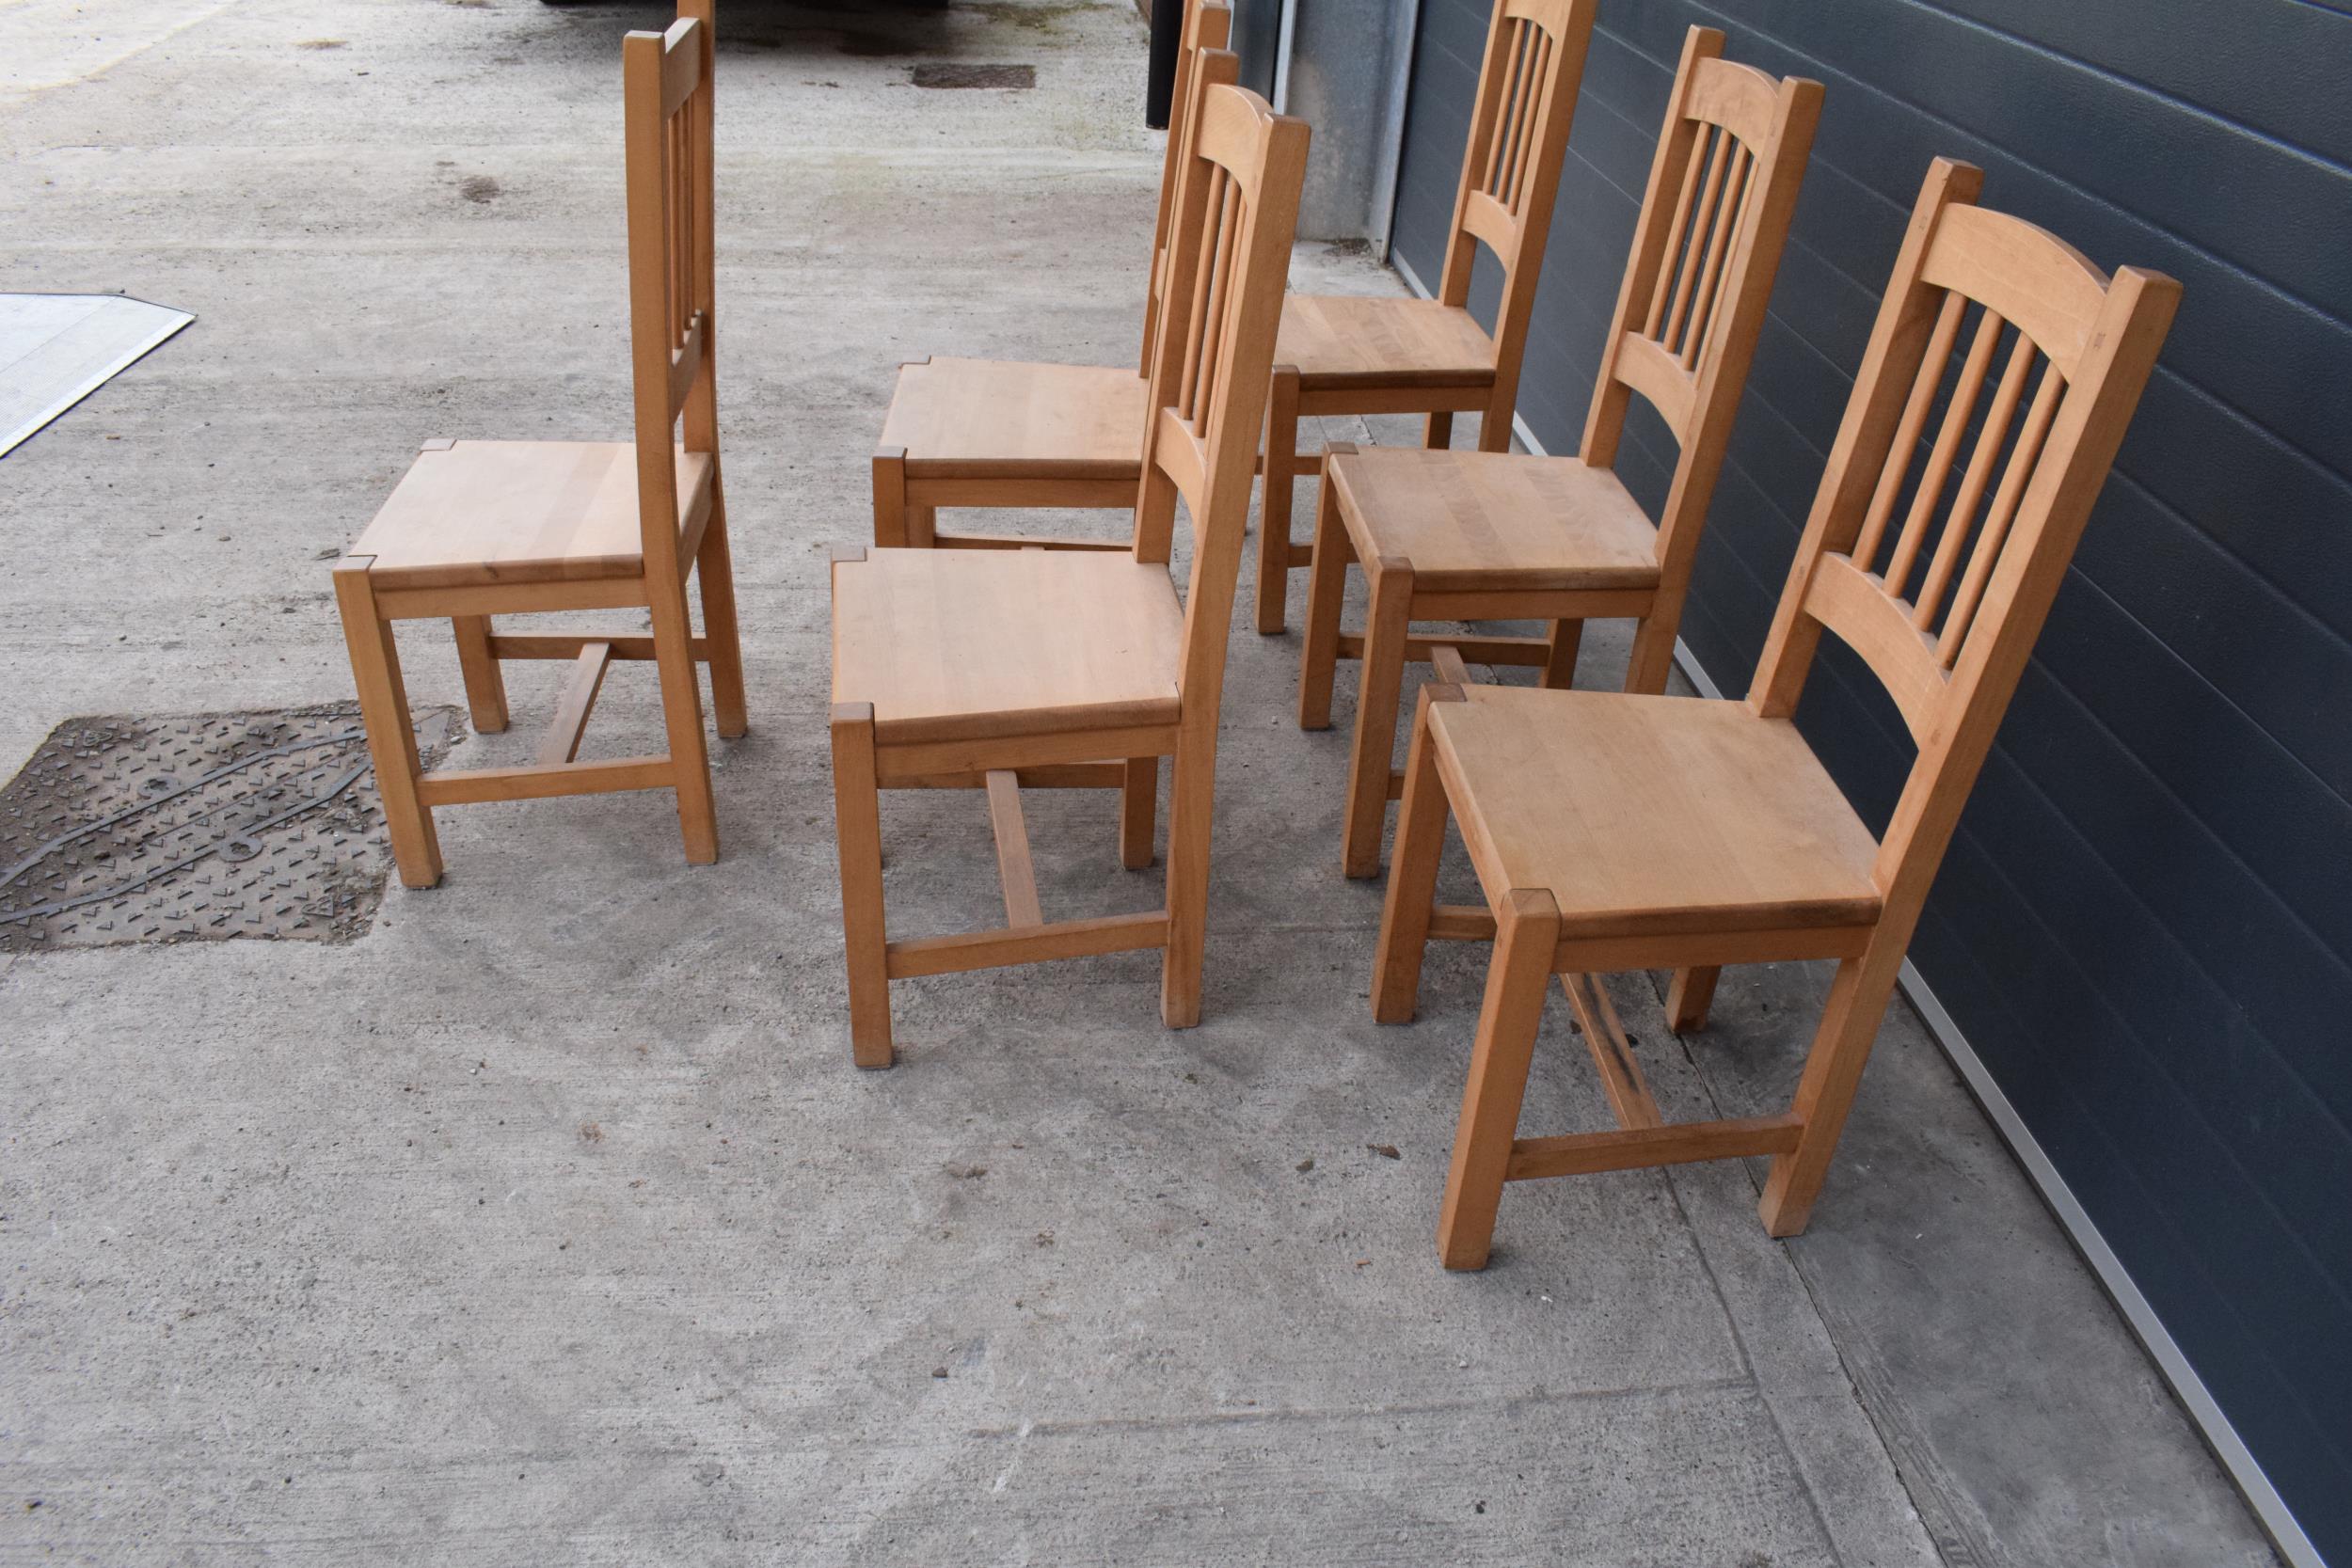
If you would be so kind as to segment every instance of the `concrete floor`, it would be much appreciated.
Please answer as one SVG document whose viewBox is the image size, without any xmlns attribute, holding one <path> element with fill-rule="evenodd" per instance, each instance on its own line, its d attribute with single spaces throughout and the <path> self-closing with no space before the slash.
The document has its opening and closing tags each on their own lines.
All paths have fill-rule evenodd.
<svg viewBox="0 0 2352 1568">
<path fill-rule="evenodd" d="M 997 0 L 944 16 L 743 4 L 721 19 L 721 392 L 755 729 L 719 752 L 723 863 L 684 866 L 666 800 L 646 796 L 444 812 L 445 886 L 389 895 L 372 931 L 350 945 L 239 942 L 20 957 L 0 967 L 0 1558 L 101 1563 L 961 1562 L 2218 1565 L 2271 1561 L 2239 1500 L 1915 1018 L 1891 1016 L 1812 1232 L 1777 1244 L 1755 1222 L 1756 1172 L 1731 1164 L 1515 1187 L 1486 1275 L 1438 1271 L 1431 1233 L 1486 955 L 1440 951 L 1415 1027 L 1374 1027 L 1364 1002 L 1379 891 L 1335 874 L 1343 733 L 1303 736 L 1289 720 L 1297 642 L 1234 632 L 1204 1025 L 1161 1030 L 1152 963 L 1135 957 L 898 986 L 903 1065 L 874 1076 L 848 1066 L 825 754 L 827 550 L 867 532 L 866 465 L 896 362 L 932 352 L 1122 361 L 1133 352 L 1157 152 L 1138 122 L 1142 33 L 1126 0 Z M 349 695 L 324 560 L 357 532 L 421 439 L 440 435 L 606 436 L 626 432 L 616 46 L 655 8 L 509 0 L 22 0 L 0 12 L 0 288 L 127 293 L 199 311 L 199 322 L 0 467 L 0 768 L 69 715 L 306 705 Z M 1705 1036 L 1668 1036 L 1649 976 L 1614 984 L 1669 1112 L 1759 1107 L 1791 1082 L 1820 976 L 1787 967 L 1734 974 Z M 907 932 L 989 922 L 994 885 L 978 802 L 942 796 L 889 803 L 894 923 Z M 1050 797 L 1032 806 L 1049 911 L 1145 907 L 1155 880 L 1116 872 L 1109 800 Z M 1555 1015 L 1529 1100 L 1531 1129 L 1604 1125 L 1592 1075 Z M 913 58 L 1034 62 L 1033 92 L 914 90 Z M 628 752 L 659 736 L 647 671 L 612 680 L 590 746 Z M 469 765 L 527 754 L 554 676 L 516 677 L 519 730 L 462 746 Z M 457 698 L 444 639 L 407 640 L 419 701 Z M 1318 287 L 1396 288 L 1360 259 L 1301 257 Z M 1614 684 L 1625 641 L 1596 634 L 1586 678 Z"/>
</svg>

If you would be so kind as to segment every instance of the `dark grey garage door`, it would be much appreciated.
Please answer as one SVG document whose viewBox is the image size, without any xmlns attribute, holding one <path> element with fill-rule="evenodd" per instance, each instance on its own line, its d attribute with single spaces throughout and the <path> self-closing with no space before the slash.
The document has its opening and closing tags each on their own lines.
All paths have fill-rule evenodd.
<svg viewBox="0 0 2352 1568">
<path fill-rule="evenodd" d="M 1947 0 L 1935 7 L 1900 0 L 1602 0 L 1527 361 L 1521 414 L 1547 449 L 1572 452 L 1682 33 L 1693 22 L 1724 27 L 1734 57 L 1828 85 L 1817 150 L 1684 619 L 1689 647 L 1727 692 L 1744 690 L 1922 172 L 1935 153 L 1983 165 L 1986 201 L 2054 228 L 2101 262 L 2165 270 L 2186 286 L 2179 323 L 1938 883 L 1913 953 L 1920 971 L 2323 1554 L 2352 1564 L 2352 18 L 2296 0 Z M 1435 285 L 1489 8 L 1485 0 L 1422 0 L 1394 238 L 1398 261 Z M 1911 755 L 1900 723 L 1857 665 L 1827 660 L 1799 720 L 1866 816 L 1883 822 Z M 1666 478 L 1655 426 L 1629 457 L 1629 475 L 1654 508 Z"/>
</svg>

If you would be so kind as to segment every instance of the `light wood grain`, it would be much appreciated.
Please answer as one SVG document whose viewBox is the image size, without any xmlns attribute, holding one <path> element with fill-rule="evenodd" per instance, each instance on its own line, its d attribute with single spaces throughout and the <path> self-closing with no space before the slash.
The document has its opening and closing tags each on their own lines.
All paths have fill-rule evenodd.
<svg viewBox="0 0 2352 1568">
<path fill-rule="evenodd" d="M 1327 724 L 1332 665 L 1343 657 L 1362 659 L 1342 855 L 1349 876 L 1375 875 L 1388 792 L 1372 787 L 1393 755 L 1402 665 L 1440 641 L 1411 636 L 1411 623 L 1540 619 L 1552 625 L 1540 662 L 1548 688 L 1572 685 L 1584 618 L 1629 615 L 1638 622 L 1624 689 L 1647 694 L 1663 690 L 1694 556 L 1809 150 L 1821 94 L 1818 84 L 1794 77 L 1781 82 L 1720 59 L 1722 34 L 1696 27 L 1688 33 L 1605 348 L 1581 456 L 1570 458 L 1391 449 L 1331 453 L 1326 462 L 1301 673 L 1300 723 Z M 1652 521 L 1613 469 L 1631 396 L 1651 402 L 1677 444 L 1677 462 L 1659 518 Z M 1411 601 L 1352 640 L 1337 616 L 1348 562 L 1382 562 L 1391 575 L 1409 566 Z"/>
<path fill-rule="evenodd" d="M 877 550 L 867 560 L 834 565 L 834 698 L 872 704 L 879 736 L 890 743 L 1175 723 L 1180 716 L 1178 680 L 1184 614 L 1167 569 L 1122 555 L 1045 551 L 985 552 Z"/>
<path fill-rule="evenodd" d="M 1043 925 L 1025 817 L 1021 810 L 1018 776 L 1011 769 L 993 769 L 984 776 L 993 835 L 995 845 L 1008 925 L 1016 929 Z"/>
<path fill-rule="evenodd" d="M 612 660 L 612 650 L 609 642 L 592 641 L 582 648 L 558 701 L 556 711 L 542 743 L 537 760 L 544 765 L 568 764 L 576 759 L 581 737 Z"/>
<path fill-rule="evenodd" d="M 1484 1264 L 1502 1181 L 1754 1154 L 1773 1156 L 1758 1212 L 1771 1235 L 1794 1235 L 1808 1223 L 1929 888 L 2170 325 L 2180 290 L 2169 277 L 2128 268 L 2082 295 L 2083 261 L 2068 245 L 2015 220 L 1975 214 L 1978 171 L 1939 159 L 1927 177 L 1746 702 L 1468 686 L 1421 705 L 1372 990 L 1377 1019 L 1410 1018 L 1426 941 L 1494 939 L 1496 943 L 1441 1222 L 1440 1255 L 1451 1268 Z M 1581 973 L 1655 966 L 1677 970 L 1666 1008 L 1676 1030 L 1702 1027 L 1721 965 L 1806 958 L 1837 959 L 1827 1001 L 1787 1114 L 1662 1127 L 1604 990 Z M 1792 717 L 1824 630 L 1850 641 L 1893 693 L 1920 748 L 1883 836 L 1872 838 L 1799 735 Z M 1524 927 L 1535 910 L 1624 1131 L 1521 1140 L 1513 1134 L 1535 1028 Z M 1997 488 L 1991 459 L 1969 460 L 1944 535 L 1928 561 L 1920 606 L 1901 598 L 1952 466 L 2007 318 L 2024 331 L 1994 391 L 1979 440 L 1997 448 L 2023 408 L 2025 422 Z M 1434 904 L 1436 866 L 1448 816 L 1457 821 L 1488 912 Z M 1985 312 L 1947 407 L 1949 423 L 1923 457 L 1917 447 L 1964 313 L 1954 300 Z M 1638 258 L 1627 294 L 1656 321 L 1675 314 Z M 1927 471 L 1900 536 L 1887 540 L 1892 501 L 1915 462 Z M 1954 583 L 1970 611 L 1938 641 L 1933 606 Z M 1660 167 L 1698 168 L 1688 148 L 1662 150 Z M 2029 405 L 2025 393 L 2036 356 L 2050 368 Z M 1870 569 L 1882 546 L 1899 568 Z"/>
<path fill-rule="evenodd" d="M 1062 480 L 1108 480 L 1133 484 L 1139 477 L 1148 385 L 1129 369 L 944 357 L 902 366 L 881 439 L 883 448 L 904 448 L 908 480 L 1027 479 L 1041 484 Z"/>
<path fill-rule="evenodd" d="M 853 1053 L 862 1067 L 892 1060 L 888 980 L 1152 947 L 1162 950 L 1161 1013 L 1171 1028 L 1199 1021 L 1218 714 L 1230 619 L 1306 152 L 1306 128 L 1230 85 L 1230 57 L 1198 62 L 1165 255 L 1155 270 L 1168 308 L 1152 341 L 1131 544 L 1124 553 L 1033 547 L 881 548 L 838 554 L 833 563 L 834 736 Z M 986 788 L 1009 925 L 999 929 L 891 941 L 883 937 L 877 797 L 882 788 L 972 784 Z M 1046 922 L 1037 895 L 1031 847 L 1018 795 L 1025 772 L 1050 769 L 1053 784 L 1120 789 L 1120 861 L 1131 869 L 1151 863 L 1159 755 L 1172 759 L 1165 907 L 1152 914 Z M 878 526 L 912 546 L 952 543 L 930 531 L 914 488 L 893 491 L 914 456 L 891 446 L 875 458 Z M 1180 501 L 1193 531 L 1190 578 L 1180 598 L 1171 570 Z"/>
<path fill-rule="evenodd" d="M 1332 459 L 1327 476 L 1359 559 L 1388 557 L 1411 562 L 1418 588 L 1434 592 L 1654 589 L 1659 579 L 1655 527 L 1614 473 L 1573 459 L 1401 448 L 1368 448 Z"/>
<path fill-rule="evenodd" d="M 874 466 L 874 541 L 881 546 L 1092 548 L 1100 545 L 1039 536 L 982 537 L 939 531 L 934 515 L 938 508 L 1133 508 L 1144 466 L 1150 382 L 1166 309 L 1180 183 L 1199 134 L 1196 109 L 1213 87 L 1236 82 L 1239 61 L 1228 49 L 1232 10 L 1216 0 L 1190 0 L 1185 8 L 1152 244 L 1147 256 L 1145 309 L 1139 369 L 940 357 L 901 367 Z"/>
<path fill-rule="evenodd" d="M 1318 470 L 1320 454 L 1297 451 L 1300 420 L 1335 415 L 1424 413 L 1426 446 L 1447 446 L 1453 412 L 1479 411 L 1481 451 L 1507 451 L 1528 329 L 1596 10 L 1596 0 L 1495 0 L 1438 287 L 1428 301 L 1300 294 L 1285 303 L 1267 433 L 1256 592 L 1256 625 L 1263 634 L 1284 629 L 1289 571 L 1312 564 L 1313 551 L 1292 539 L 1293 480 Z M 1472 269 L 1482 250 L 1502 276 L 1491 335 L 1468 309 Z"/>
<path fill-rule="evenodd" d="M 633 32 L 623 40 L 623 127 L 634 437 L 622 443 L 437 439 L 427 442 L 338 571 L 338 597 L 404 882 L 430 886 L 442 873 L 429 813 L 434 805 L 672 787 L 687 860 L 715 861 L 719 845 L 696 665 L 707 662 L 722 736 L 742 735 L 747 723 L 716 428 L 716 356 L 711 161 L 713 29 L 709 0 L 681 0 L 677 20 L 661 33 Z M 420 775 L 389 627 L 396 618 L 451 617 L 469 699 L 478 728 L 502 730 L 509 719 L 499 662 L 505 657 L 578 657 L 535 766 Z M 612 762 L 575 760 L 608 658 L 652 658 L 662 695 L 666 754 Z M 491 616 L 644 606 L 652 621 L 652 636 L 535 638 L 494 635 Z M 687 599 L 690 577 L 698 578 L 706 632 L 694 637 Z"/>
<path fill-rule="evenodd" d="M 1741 705 L 1696 699 L 1475 686 L 1431 712 L 1438 756 L 1472 862 L 1487 887 L 1544 888 L 1556 903 L 1563 933 L 1736 930 L 1763 927 L 1867 926 L 1882 902 L 1871 877 L 1878 845 L 1791 722 L 1760 721 Z"/>
<path fill-rule="evenodd" d="M 375 580 L 381 590 L 641 577 L 644 572 L 636 451 L 629 443 L 460 441 L 442 451 L 421 451 L 353 547 L 353 553 L 373 557 Z M 702 501 L 713 470 L 710 455 L 678 451 L 675 455 L 675 511 L 688 517 Z"/>
</svg>

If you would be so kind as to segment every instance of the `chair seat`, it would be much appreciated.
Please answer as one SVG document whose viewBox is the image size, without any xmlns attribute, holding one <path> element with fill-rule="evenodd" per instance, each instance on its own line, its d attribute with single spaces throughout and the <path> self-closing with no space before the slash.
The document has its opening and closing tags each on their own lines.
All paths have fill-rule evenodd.
<svg viewBox="0 0 2352 1568">
<path fill-rule="evenodd" d="M 1136 481 L 1139 477 L 1148 386 L 1133 369 L 936 357 L 901 367 L 881 439 L 882 448 L 903 448 L 909 470 L 929 478 L 1057 478 Z"/>
<path fill-rule="evenodd" d="M 1409 559 L 1416 587 L 1440 591 L 1606 590 L 1653 588 L 1659 580 L 1655 528 L 1613 471 L 1590 468 L 1577 459 L 1410 448 L 1371 449 L 1335 458 L 1329 466 L 1343 516 L 1359 559 Z"/>
<path fill-rule="evenodd" d="M 379 588 L 427 588 L 625 578 L 644 574 L 636 450 L 631 443 L 459 441 L 421 452 L 349 554 L 373 558 L 369 576 Z M 675 481 L 681 530 L 686 528 L 710 486 L 711 455 L 677 450 Z"/>
<path fill-rule="evenodd" d="M 1495 378 L 1495 346 L 1466 309 L 1424 299 L 1292 293 L 1285 298 L 1274 363 L 1297 368 L 1302 390 L 1379 387 L 1418 388 L 1486 387 Z"/>
<path fill-rule="evenodd" d="M 1734 701 L 1477 686 L 1428 707 L 1441 770 L 1482 883 L 1491 898 L 1509 889 L 1548 890 L 1560 909 L 1563 936 L 1639 936 L 1868 926 L 1882 906 L 1871 874 L 1879 847 L 1789 721 L 1766 719 Z"/>
<path fill-rule="evenodd" d="M 875 549 L 864 559 L 836 561 L 833 568 L 834 703 L 871 703 L 878 740 L 910 742 L 999 737 L 1176 723 L 1184 616 L 1168 569 L 1114 553 L 917 549 Z"/>
</svg>

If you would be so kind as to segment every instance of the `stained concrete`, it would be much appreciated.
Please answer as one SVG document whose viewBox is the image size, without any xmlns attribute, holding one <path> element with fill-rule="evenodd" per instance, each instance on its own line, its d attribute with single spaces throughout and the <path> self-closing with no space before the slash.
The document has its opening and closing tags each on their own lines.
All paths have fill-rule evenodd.
<svg viewBox="0 0 2352 1568">
<path fill-rule="evenodd" d="M 1756 1227 L 1755 1172 L 1731 1164 L 1516 1187 L 1486 1275 L 1443 1275 L 1431 1233 L 1484 963 L 1472 949 L 1437 954 L 1415 1026 L 1375 1027 L 1364 1004 L 1379 890 L 1335 875 L 1344 731 L 1303 736 L 1290 721 L 1296 641 L 1234 633 L 1204 1024 L 1160 1029 L 1152 963 L 1136 956 L 898 986 L 902 1066 L 864 1075 L 848 1065 L 824 750 L 826 552 L 867 531 L 866 464 L 896 361 L 933 352 L 1123 361 L 1134 350 L 1157 151 L 1140 126 L 1141 34 L 1118 1 L 818 12 L 741 3 L 723 16 L 719 105 L 723 416 L 755 727 L 717 752 L 724 862 L 690 869 L 659 796 L 445 812 L 446 885 L 389 897 L 358 942 L 112 950 L 0 959 L 0 1561 L 170 1562 L 2217 1564 L 2270 1560 L 2235 1497 L 1914 1018 L 1892 1016 L 1813 1231 L 1784 1246 Z M 626 432 L 616 43 L 651 7 L 265 0 L 237 6 L 30 1 L 0 13 L 0 215 L 20 289 L 122 290 L 199 311 L 199 322 L 0 465 L 0 766 L 13 767 L 63 715 L 310 705 L 349 692 L 323 560 L 357 532 L 420 440 L 440 435 L 601 436 Z M 1728 977 L 1717 1029 L 1677 1042 L 1644 975 L 1615 990 L 1670 1112 L 1756 1104 L 1786 1085 L 1821 976 L 1777 968 Z M 990 842 L 976 800 L 944 794 L 888 803 L 893 922 L 913 932 L 993 919 Z M 1149 906 L 1155 879 L 1116 871 L 1109 800 L 1059 795 L 1031 809 L 1048 908 L 1070 914 Z M 1556 998 L 1528 1104 L 1531 1129 L 1592 1128 L 1607 1117 Z M 650 679 L 624 669 L 610 683 L 590 746 L 625 752 L 659 737 Z M 919 59 L 1035 65 L 1035 90 L 933 92 L 905 85 Z M 420 702 L 458 691 L 447 641 L 421 626 L 405 640 Z M 1303 252 L 1301 282 L 1397 289 L 1362 260 Z M 528 755 L 521 732 L 463 742 L 465 766 Z M 554 672 L 514 678 L 520 724 L 546 709 Z M 1606 627 L 1583 679 L 1613 684 L 1626 643 Z M 1409 439 L 1401 421 L 1337 421 L 1325 435 Z"/>
</svg>

